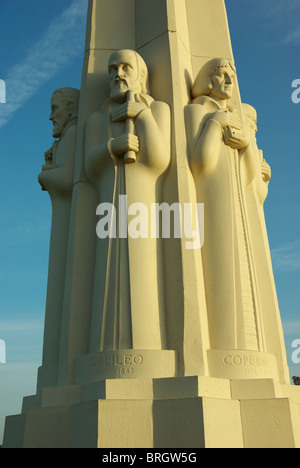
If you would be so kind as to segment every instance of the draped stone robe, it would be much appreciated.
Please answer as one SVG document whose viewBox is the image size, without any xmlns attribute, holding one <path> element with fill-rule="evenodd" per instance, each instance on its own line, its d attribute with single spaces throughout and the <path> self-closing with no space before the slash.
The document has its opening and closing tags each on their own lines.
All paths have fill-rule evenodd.
<svg viewBox="0 0 300 468">
<path fill-rule="evenodd" d="M 77 128 L 77 121 L 70 123 L 69 127 L 60 141 L 55 141 L 53 148 L 53 157 L 52 164 L 43 166 L 43 172 L 39 175 L 39 180 L 44 190 L 47 190 L 51 199 L 52 209 L 52 221 L 50 245 L 46 309 L 43 354 L 43 364 L 39 371 L 38 387 L 48 386 L 57 384 L 60 352 L 61 332 L 64 299 L 67 255 L 73 186 L 73 175 L 76 146 Z"/>
<path fill-rule="evenodd" d="M 247 157 L 248 148 L 238 151 L 225 144 L 223 131 L 218 123 L 213 120 L 213 114 L 222 108 L 211 97 L 203 96 L 197 99 L 197 104 L 192 104 L 186 107 L 186 122 L 191 168 L 195 180 L 198 202 L 205 203 L 205 239 L 202 251 L 211 348 L 216 349 L 245 349 L 259 351 L 263 350 L 263 335 L 259 299 L 257 293 L 255 272 L 254 268 L 247 210 L 244 198 L 244 186 L 241 174 L 241 160 Z M 249 178 L 254 176 L 249 172 Z"/>
</svg>

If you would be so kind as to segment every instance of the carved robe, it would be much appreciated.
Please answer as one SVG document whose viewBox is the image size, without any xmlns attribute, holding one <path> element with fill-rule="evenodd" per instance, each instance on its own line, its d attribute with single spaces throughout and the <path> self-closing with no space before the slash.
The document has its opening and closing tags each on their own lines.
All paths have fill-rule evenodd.
<svg viewBox="0 0 300 468">
<path fill-rule="evenodd" d="M 47 294 L 43 358 L 43 365 L 39 372 L 40 376 L 39 382 L 43 382 L 43 386 L 56 385 L 58 368 L 60 345 L 60 338 L 65 282 L 68 243 L 73 184 L 74 161 L 76 148 L 77 125 L 72 124 L 66 132 L 62 139 L 54 145 L 52 164 L 43 166 L 43 171 L 39 176 L 39 180 L 44 190 L 47 190 L 51 199 L 52 209 L 52 219 L 49 261 Z"/>
<path fill-rule="evenodd" d="M 244 197 L 245 183 L 241 175 L 241 160 L 247 157 L 247 150 L 236 151 L 225 144 L 223 129 L 213 118 L 213 114 L 221 109 L 220 105 L 210 97 L 204 96 L 197 99 L 197 103 L 186 107 L 186 124 L 189 144 L 190 164 L 196 186 L 198 202 L 205 204 L 205 239 L 202 251 L 211 348 L 216 349 L 245 349 L 259 351 L 263 350 L 263 336 L 259 300 L 257 294 L 255 273 L 253 263 L 248 216 Z M 249 172 L 248 177 L 254 177 Z"/>
</svg>

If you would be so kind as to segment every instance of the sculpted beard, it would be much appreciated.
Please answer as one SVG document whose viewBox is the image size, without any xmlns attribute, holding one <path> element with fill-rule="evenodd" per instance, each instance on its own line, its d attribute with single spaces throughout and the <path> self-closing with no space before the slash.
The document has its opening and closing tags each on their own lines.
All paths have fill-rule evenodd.
<svg viewBox="0 0 300 468">
<path fill-rule="evenodd" d="M 54 125 L 53 133 L 53 137 L 56 138 L 60 138 L 62 135 L 71 118 L 71 114 L 69 110 L 66 108 L 62 111 L 58 113 L 57 114 L 53 120 L 53 127 Z"/>
<path fill-rule="evenodd" d="M 127 93 L 129 90 L 129 86 L 125 78 L 118 78 L 116 79 L 115 79 L 111 87 L 111 93 L 110 97 L 114 100 L 120 103 L 121 103 L 125 102 L 127 97 Z"/>
<path fill-rule="evenodd" d="M 61 135 L 63 131 L 63 126 L 58 122 L 60 121 L 54 121 L 53 124 L 54 128 L 53 129 L 53 137 L 55 138 L 59 138 Z"/>
</svg>

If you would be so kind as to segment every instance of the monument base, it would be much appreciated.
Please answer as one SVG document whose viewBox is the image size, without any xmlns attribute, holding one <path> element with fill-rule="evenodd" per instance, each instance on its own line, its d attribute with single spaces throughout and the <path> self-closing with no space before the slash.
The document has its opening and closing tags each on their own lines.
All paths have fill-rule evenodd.
<svg viewBox="0 0 300 468">
<path fill-rule="evenodd" d="M 23 406 L 24 414 L 7 417 L 4 438 L 4 448 L 194 448 L 300 448 L 300 388 L 296 386 L 283 385 L 273 379 L 237 379 L 233 380 L 208 377 L 190 376 L 192 377 L 147 379 L 109 379 L 85 384 L 43 388 L 39 407 L 25 407 L 33 403 L 38 404 L 38 399 L 28 398 Z"/>
</svg>

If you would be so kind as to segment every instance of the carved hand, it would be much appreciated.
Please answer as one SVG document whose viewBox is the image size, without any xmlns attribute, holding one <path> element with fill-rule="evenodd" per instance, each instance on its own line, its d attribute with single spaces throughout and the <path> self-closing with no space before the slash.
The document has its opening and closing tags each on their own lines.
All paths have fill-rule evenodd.
<svg viewBox="0 0 300 468">
<path fill-rule="evenodd" d="M 113 139 L 111 143 L 111 149 L 114 155 L 121 157 L 127 152 L 130 151 L 134 151 L 135 153 L 139 152 L 139 140 L 137 136 L 130 133 L 126 133 L 114 139 Z"/>
<path fill-rule="evenodd" d="M 46 188 L 44 184 L 43 177 L 43 171 L 40 175 L 39 173 L 38 179 L 38 183 L 39 182 L 43 191 L 46 191 Z"/>
<path fill-rule="evenodd" d="M 261 169 L 264 182 L 268 182 L 271 178 L 271 168 L 268 163 L 264 160 L 261 163 Z"/>
<path fill-rule="evenodd" d="M 237 130 L 241 130 L 242 128 L 242 123 L 239 117 L 236 113 L 231 112 L 226 109 L 222 110 L 220 110 L 215 113 L 213 117 L 213 120 L 215 120 L 219 123 L 222 128 L 229 127 L 231 127 Z"/>
<path fill-rule="evenodd" d="M 49 148 L 45 153 L 45 161 L 46 163 L 50 163 L 52 161 L 53 157 L 53 147 Z"/>
<path fill-rule="evenodd" d="M 123 104 L 116 109 L 111 112 L 111 118 L 113 122 L 120 122 L 128 119 L 129 118 L 135 118 L 146 108 L 145 104 L 144 104 L 140 102 L 134 102 L 130 101 Z"/>
<path fill-rule="evenodd" d="M 249 145 L 249 140 L 242 132 L 238 132 L 233 129 L 230 127 L 226 127 L 224 130 L 224 136 L 225 144 L 229 146 L 233 149 L 239 150 L 240 149 L 244 148 Z"/>
</svg>

